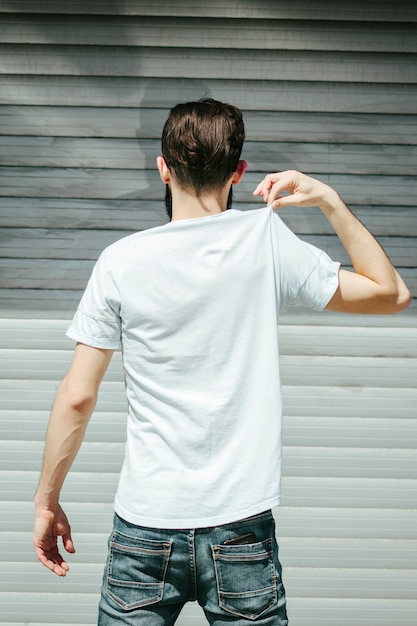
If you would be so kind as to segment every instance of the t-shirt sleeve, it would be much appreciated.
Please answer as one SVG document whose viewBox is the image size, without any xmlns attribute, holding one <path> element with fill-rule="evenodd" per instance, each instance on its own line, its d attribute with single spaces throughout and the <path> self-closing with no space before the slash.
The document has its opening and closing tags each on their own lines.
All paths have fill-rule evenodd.
<svg viewBox="0 0 417 626">
<path fill-rule="evenodd" d="M 279 306 L 281 310 L 291 305 L 302 305 L 320 311 L 324 309 L 337 289 L 339 282 L 339 273 L 340 263 L 334 261 L 323 251 L 297 237 L 282 221 L 276 212 L 272 210 L 272 243 L 274 256 L 276 284 Z"/>
<path fill-rule="evenodd" d="M 111 273 L 105 251 L 100 257 L 94 268 L 75 315 L 67 331 L 67 336 L 74 340 L 96 348 L 111 349 L 117 349 L 120 345 L 121 330 L 120 311 L 120 300 L 117 288 Z"/>
</svg>

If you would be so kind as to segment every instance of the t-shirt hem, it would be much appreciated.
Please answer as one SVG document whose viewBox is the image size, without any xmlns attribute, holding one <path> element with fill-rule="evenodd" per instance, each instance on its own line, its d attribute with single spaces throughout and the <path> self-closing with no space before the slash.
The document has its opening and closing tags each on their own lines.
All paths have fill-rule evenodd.
<svg viewBox="0 0 417 626">
<path fill-rule="evenodd" d="M 120 346 L 120 341 L 116 342 L 107 340 L 103 340 L 98 338 L 85 335 L 77 331 L 76 332 L 70 328 L 66 331 L 66 336 L 73 340 L 84 344 L 93 347 L 102 349 L 117 350 Z"/>
<path fill-rule="evenodd" d="M 315 306 L 310 308 L 319 312 L 323 311 L 328 304 L 335 293 L 339 285 L 339 278 L 340 262 L 333 262 L 334 269 L 334 273 L 331 277 L 329 281 L 321 299 Z"/>
<path fill-rule="evenodd" d="M 150 518 L 135 514 L 127 510 L 116 500 L 114 509 L 117 515 L 129 523 L 139 526 L 162 529 L 188 529 L 205 528 L 232 523 L 259 514 L 280 504 L 280 496 L 277 496 L 240 511 L 230 512 L 215 516 L 182 518 L 158 518 L 154 517 Z"/>
</svg>

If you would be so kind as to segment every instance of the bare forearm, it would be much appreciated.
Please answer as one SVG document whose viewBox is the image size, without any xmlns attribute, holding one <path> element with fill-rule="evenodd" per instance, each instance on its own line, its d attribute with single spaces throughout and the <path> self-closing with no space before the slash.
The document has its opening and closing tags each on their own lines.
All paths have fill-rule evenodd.
<svg viewBox="0 0 417 626">
<path fill-rule="evenodd" d="M 68 390 L 65 378 L 58 391 L 51 414 L 47 433 L 43 463 L 40 481 L 35 497 L 35 505 L 42 507 L 54 506 L 58 502 L 61 489 L 68 472 L 82 443 L 87 425 L 95 404 L 96 399 L 92 398 L 78 404 L 74 402 Z"/>
<path fill-rule="evenodd" d="M 375 282 L 388 297 L 396 294 L 405 287 L 404 283 L 381 246 L 374 237 L 346 206 L 337 193 L 329 187 L 320 204 L 320 208 L 326 217 L 341 241 L 351 260 L 355 272 Z"/>
<path fill-rule="evenodd" d="M 340 270 L 338 287 L 326 308 L 339 311 L 354 313 L 395 313 L 407 307 L 411 298 L 408 288 L 375 238 L 348 209 L 339 196 L 332 188 L 317 180 L 295 171 L 287 171 L 267 175 L 255 189 L 254 195 L 261 195 L 270 206 L 275 209 L 287 206 L 319 206 L 341 241 L 351 260 L 355 272 Z"/>
</svg>

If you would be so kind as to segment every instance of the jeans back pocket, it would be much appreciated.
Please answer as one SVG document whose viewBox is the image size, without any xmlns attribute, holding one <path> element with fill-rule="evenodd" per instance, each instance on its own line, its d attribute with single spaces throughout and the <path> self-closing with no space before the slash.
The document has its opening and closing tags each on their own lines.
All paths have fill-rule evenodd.
<svg viewBox="0 0 417 626">
<path fill-rule="evenodd" d="M 252 544 L 240 545 L 220 545 L 212 546 L 212 553 L 215 566 L 219 604 L 222 609 L 229 613 L 249 619 L 254 620 L 278 602 L 278 576 L 274 564 L 271 538 L 264 541 Z"/>
<path fill-rule="evenodd" d="M 107 573 L 106 590 L 109 596 L 124 610 L 131 610 L 158 602 L 162 599 L 164 583 L 171 550 L 171 541 L 158 541 L 137 537 L 129 536 L 114 530 L 110 537 L 109 544 L 109 556 Z"/>
</svg>

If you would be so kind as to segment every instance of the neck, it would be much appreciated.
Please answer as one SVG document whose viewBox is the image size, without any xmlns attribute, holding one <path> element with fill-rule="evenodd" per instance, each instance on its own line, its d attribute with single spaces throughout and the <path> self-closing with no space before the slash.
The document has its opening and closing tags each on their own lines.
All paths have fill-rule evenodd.
<svg viewBox="0 0 417 626">
<path fill-rule="evenodd" d="M 229 202 L 229 189 L 227 185 L 222 189 L 198 197 L 192 190 L 185 190 L 172 185 L 171 189 L 172 197 L 172 221 L 205 217 L 221 213 L 225 211 L 228 207 Z"/>
</svg>

